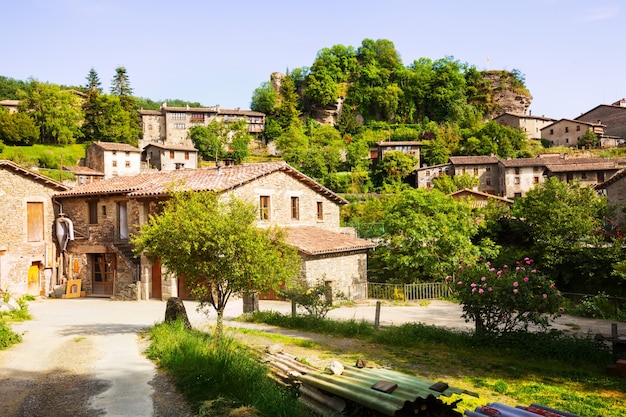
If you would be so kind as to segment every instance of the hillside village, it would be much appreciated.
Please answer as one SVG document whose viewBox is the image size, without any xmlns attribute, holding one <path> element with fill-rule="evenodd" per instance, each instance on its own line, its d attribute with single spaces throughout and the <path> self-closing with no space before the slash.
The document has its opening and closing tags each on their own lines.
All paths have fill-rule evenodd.
<svg viewBox="0 0 626 417">
<path fill-rule="evenodd" d="M 92 142 L 79 166 L 63 166 L 76 175 L 76 183 L 71 186 L 50 179 L 9 161 L 1 161 L 2 193 L 0 208 L 4 214 L 0 229 L 6 238 L 0 248 L 0 287 L 11 292 L 61 296 L 71 285 L 77 297 L 82 294 L 127 299 L 166 299 L 172 296 L 189 297 L 183 281 L 169 276 L 158 263 L 143 256 L 135 258 L 128 237 L 138 231 L 167 192 L 167 185 L 181 180 L 195 189 L 231 193 L 258 203 L 260 227 L 274 224 L 288 228 L 288 242 L 297 247 L 303 261 L 303 276 L 310 284 L 327 276 L 336 277 L 326 283 L 354 299 L 366 298 L 367 253 L 376 247 L 372 242 L 358 238 L 350 228 L 340 227 L 340 207 L 348 202 L 336 193 L 285 163 L 259 163 L 198 169 L 198 153 L 187 136 L 188 127 L 212 121 L 246 120 L 250 134 L 262 135 L 265 114 L 243 110 L 223 110 L 217 106 L 208 108 L 168 107 L 164 102 L 160 111 L 141 111 L 143 137 L 138 147 L 120 143 Z M 452 156 L 446 164 L 416 166 L 410 181 L 414 188 L 431 188 L 435 179 L 442 175 L 468 174 L 481 180 L 477 186 L 461 194 L 482 201 L 495 197 L 510 202 L 552 176 L 565 181 L 577 180 L 607 195 L 612 205 L 619 206 L 625 203 L 626 158 L 579 158 L 558 154 L 545 154 L 535 158 L 501 159 L 495 156 Z M 592 128 L 605 148 L 620 146 L 626 136 L 626 99 L 610 105 L 600 105 L 575 119 L 555 119 L 507 112 L 495 117 L 498 123 L 521 129 L 532 140 L 544 139 L 557 146 L 574 146 L 582 133 Z M 391 150 L 406 152 L 420 159 L 421 142 L 379 142 L 369 153 L 374 163 Z M 0 103 L 15 112 L 16 102 L 5 100 Z M 625 223 L 621 210 L 614 220 L 617 225 Z"/>
</svg>

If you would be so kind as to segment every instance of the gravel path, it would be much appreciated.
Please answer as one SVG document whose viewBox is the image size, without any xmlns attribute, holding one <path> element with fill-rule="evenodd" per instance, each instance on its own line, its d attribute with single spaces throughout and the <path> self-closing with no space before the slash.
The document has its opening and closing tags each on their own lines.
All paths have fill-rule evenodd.
<svg viewBox="0 0 626 417">
<path fill-rule="evenodd" d="M 0 351 L 0 417 L 53 417 L 60 416 L 85 417 L 100 416 L 123 417 L 189 417 L 191 413 L 183 398 L 177 393 L 173 384 L 142 353 L 148 342 L 140 336 L 141 331 L 163 320 L 166 303 L 161 301 L 124 302 L 93 298 L 83 298 L 68 300 L 45 299 L 30 303 L 29 308 L 34 320 L 12 324 L 13 330 L 23 335 L 23 342 L 5 351 Z M 460 329 L 471 329 L 473 325 L 460 319 L 460 306 L 444 301 L 432 301 L 428 306 L 383 304 L 380 317 L 380 325 L 414 322 Z M 571 333 L 610 334 L 612 322 L 564 316 L 557 321 L 555 327 Z M 376 307 L 374 302 L 331 310 L 328 318 L 374 321 Z M 193 327 L 205 329 L 216 320 L 214 311 L 208 316 L 196 311 L 196 303 L 184 302 Z M 288 313 L 292 310 L 289 303 L 276 301 L 260 301 L 260 309 Z M 233 319 L 242 313 L 241 300 L 231 300 L 225 312 L 225 320 Z M 620 335 L 626 335 L 626 323 L 617 323 Z M 230 322 L 226 325 L 255 326 L 250 324 Z"/>
</svg>

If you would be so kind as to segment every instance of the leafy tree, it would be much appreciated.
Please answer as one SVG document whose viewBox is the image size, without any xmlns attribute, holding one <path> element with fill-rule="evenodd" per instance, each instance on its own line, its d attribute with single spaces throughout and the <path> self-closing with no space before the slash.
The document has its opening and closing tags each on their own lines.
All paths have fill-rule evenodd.
<svg viewBox="0 0 626 417">
<path fill-rule="evenodd" d="M 600 142 L 597 134 L 591 129 L 587 129 L 584 135 L 581 136 L 578 141 L 578 147 L 581 148 L 589 148 L 587 149 L 596 148 Z"/>
<path fill-rule="evenodd" d="M 452 177 L 445 174 L 439 177 L 434 179 L 433 184 L 433 188 L 439 190 L 445 194 L 449 194 L 462 189 L 472 189 L 480 184 L 480 179 L 469 174 L 465 173 L 466 174 L 456 175 Z"/>
<path fill-rule="evenodd" d="M 385 228 L 385 242 L 372 254 L 368 272 L 374 281 L 389 281 L 407 283 L 423 281 L 430 281 L 444 277 L 448 272 L 458 264 L 459 259 L 468 258 L 479 255 L 480 248 L 472 243 L 472 237 L 477 233 L 477 227 L 469 205 L 455 200 L 436 190 L 414 189 L 406 189 L 383 199 L 382 203 Z"/>
<path fill-rule="evenodd" d="M 189 136 L 198 152 L 201 157 L 206 160 L 216 161 L 223 159 L 226 154 L 225 147 L 229 139 L 229 128 L 226 124 L 213 120 L 206 126 L 193 126 L 189 132 Z"/>
<path fill-rule="evenodd" d="M 23 81 L 3 76 L 0 76 L 0 99 L 6 99 L 15 100 L 19 99 L 18 96 L 18 90 L 26 90 L 28 86 L 28 83 Z"/>
<path fill-rule="evenodd" d="M 39 139 L 41 143 L 64 144 L 72 144 L 82 137 L 80 126 L 83 117 L 81 109 L 80 101 L 74 93 L 62 90 L 58 85 L 38 82 L 33 80 L 29 84 L 27 89 L 18 91 L 20 99 L 19 112 L 27 113 L 34 121 L 39 130 Z"/>
<path fill-rule="evenodd" d="M 511 211 L 513 216 L 520 220 L 518 234 L 530 236 L 530 255 L 544 266 L 544 271 L 562 287 L 576 278 L 585 279 L 574 274 L 572 268 L 572 260 L 579 256 L 583 249 L 601 244 L 601 231 L 604 217 L 609 214 L 610 209 L 605 196 L 599 196 L 591 187 L 583 186 L 578 182 L 564 182 L 552 177 L 528 191 L 524 198 L 516 200 Z"/>
<path fill-rule="evenodd" d="M 279 103 L 275 112 L 275 117 L 281 128 L 286 129 L 293 123 L 298 120 L 301 114 L 299 102 L 299 97 L 296 91 L 295 84 L 293 78 L 288 75 L 283 78 L 279 91 Z"/>
<path fill-rule="evenodd" d="M 248 129 L 247 122 L 244 120 L 240 120 L 234 123 L 228 125 L 230 139 L 228 156 L 233 160 L 235 164 L 240 164 L 250 153 L 249 146 L 251 139 Z"/>
<path fill-rule="evenodd" d="M 39 138 L 39 132 L 34 122 L 27 114 L 18 112 L 11 114 L 7 112 L 0 111 L 0 141 L 10 145 L 31 145 L 37 142 Z"/>
<path fill-rule="evenodd" d="M 129 78 L 125 67 L 119 67 L 115 69 L 116 74 L 112 80 L 110 90 L 112 95 L 118 97 L 121 106 L 124 111 L 127 112 L 129 120 L 129 128 L 131 135 L 125 142 L 130 144 L 136 145 L 141 134 L 141 119 L 138 112 L 139 108 L 135 99 L 132 95 L 133 91 L 131 87 Z"/>
<path fill-rule="evenodd" d="M 450 288 L 462 305 L 465 321 L 475 321 L 476 335 L 509 333 L 519 329 L 526 331 L 531 323 L 546 329 L 551 319 L 556 318 L 562 310 L 560 306 L 561 296 L 555 285 L 540 272 L 532 259 L 526 258 L 511 265 L 504 265 L 496 268 L 488 261 L 479 260 L 474 263 L 466 260 L 461 260 L 458 266 L 446 278 Z"/>
<path fill-rule="evenodd" d="M 450 152 L 443 139 L 437 137 L 436 139 L 428 141 L 424 144 L 423 152 L 422 154 L 424 163 L 428 165 L 437 165 L 449 162 Z"/>
<path fill-rule="evenodd" d="M 261 86 L 254 90 L 251 102 L 251 110 L 261 112 L 267 115 L 273 114 L 277 104 L 278 98 L 278 94 L 271 86 L 269 82 L 264 82 Z"/>
<path fill-rule="evenodd" d="M 105 94 L 101 94 L 96 90 L 92 90 L 83 104 L 83 108 L 85 121 L 82 126 L 82 130 L 84 138 L 89 141 L 101 141 L 137 144 L 133 139 L 136 135 L 132 128 L 131 118 L 129 113 L 123 109 L 119 97 Z"/>
<path fill-rule="evenodd" d="M 145 252 L 150 257 L 159 258 L 163 266 L 178 276 L 184 276 L 189 290 L 202 306 L 211 305 L 217 312 L 216 337 L 222 335 L 224 310 L 231 296 L 275 289 L 283 282 L 289 282 L 299 275 L 300 259 L 295 249 L 285 243 L 283 234 L 277 228 L 259 228 L 255 225 L 256 211 L 253 206 L 231 196 L 225 199 L 211 192 L 178 191 L 165 203 L 162 213 L 151 218 L 138 235 L 131 237 L 137 253 Z"/>
<path fill-rule="evenodd" d="M 110 93 L 114 95 L 119 97 L 124 96 L 128 97 L 132 97 L 133 90 L 131 87 L 129 77 L 127 71 L 125 67 L 119 67 L 115 69 L 116 74 L 111 81 Z"/>
<path fill-rule="evenodd" d="M 88 94 L 92 92 L 95 92 L 102 93 L 101 83 L 98 75 L 95 69 L 91 68 L 86 78 L 87 82 L 85 86 L 88 92 Z"/>
<path fill-rule="evenodd" d="M 385 153 L 382 159 L 378 164 L 375 175 L 376 175 L 376 183 L 380 186 L 388 186 L 397 187 L 401 185 L 403 180 L 410 175 L 419 163 L 417 158 L 401 151 L 391 151 Z"/>
</svg>

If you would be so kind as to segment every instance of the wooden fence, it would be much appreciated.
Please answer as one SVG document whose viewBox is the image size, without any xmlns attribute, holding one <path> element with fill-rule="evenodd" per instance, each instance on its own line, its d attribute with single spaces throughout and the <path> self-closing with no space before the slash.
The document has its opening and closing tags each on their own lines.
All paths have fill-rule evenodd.
<svg viewBox="0 0 626 417">
<path fill-rule="evenodd" d="M 367 293 L 369 299 L 379 299 L 404 301 L 428 299 L 441 299 L 450 295 L 450 291 L 446 284 L 441 282 L 436 282 L 432 283 L 398 284 L 374 283 L 367 283 Z"/>
</svg>

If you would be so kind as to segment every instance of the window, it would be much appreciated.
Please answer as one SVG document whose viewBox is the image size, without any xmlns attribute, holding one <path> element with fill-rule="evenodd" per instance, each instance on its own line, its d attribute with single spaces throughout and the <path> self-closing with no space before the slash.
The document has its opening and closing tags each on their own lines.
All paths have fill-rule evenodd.
<svg viewBox="0 0 626 417">
<path fill-rule="evenodd" d="M 103 217 L 106 217 L 107 215 L 107 209 L 106 205 L 102 205 L 101 209 L 101 213 Z"/>
<path fill-rule="evenodd" d="M 171 113 L 171 119 L 174 120 L 185 120 L 186 118 L 186 114 L 183 112 L 175 112 Z"/>
<path fill-rule="evenodd" d="M 565 133 L 568 133 L 569 131 L 569 127 L 566 126 L 565 129 Z"/>
<path fill-rule="evenodd" d="M 517 167 L 515 169 L 515 175 L 519 175 L 520 173 L 520 169 L 521 168 Z"/>
<path fill-rule="evenodd" d="M 489 185 L 487 186 L 491 185 L 491 179 L 487 179 L 486 181 L 486 185 Z"/>
<path fill-rule="evenodd" d="M 27 236 L 29 242 L 38 242 L 44 239 L 44 202 L 27 202 Z"/>
<path fill-rule="evenodd" d="M 533 176 L 533 182 L 534 184 L 538 184 L 539 182 L 539 177 L 535 176 L 534 178 Z"/>
<path fill-rule="evenodd" d="M 466 169 L 464 167 L 462 170 L 462 174 L 465 174 L 466 173 Z"/>
<path fill-rule="evenodd" d="M 270 220 L 270 197 L 268 196 L 260 196 L 260 209 L 259 216 L 261 220 Z"/>
<path fill-rule="evenodd" d="M 131 166 L 131 165 L 130 161 L 125 161 L 125 166 L 126 168 L 130 168 Z"/>
<path fill-rule="evenodd" d="M 514 180 L 514 184 L 520 184 L 520 177 L 515 177 Z"/>
<path fill-rule="evenodd" d="M 97 201 L 90 201 L 89 203 L 88 201 L 89 219 L 89 224 L 97 224 L 98 222 L 98 218 Z"/>
<path fill-rule="evenodd" d="M 538 166 L 534 166 L 533 168 L 533 172 L 537 172 L 539 171 L 539 167 Z"/>
<path fill-rule="evenodd" d="M 478 176 L 478 168 L 474 168 L 473 172 L 474 174 L 474 176 Z"/>
<path fill-rule="evenodd" d="M 169 157 L 170 159 L 174 159 L 175 154 L 173 150 L 170 150 L 169 153 Z"/>
<path fill-rule="evenodd" d="M 518 192 L 516 192 L 515 194 L 514 192 L 514 197 L 516 198 L 520 198 L 522 197 L 522 193 Z"/>
<path fill-rule="evenodd" d="M 184 155 L 184 158 L 185 160 L 189 160 L 189 153 L 187 150 Z"/>
<path fill-rule="evenodd" d="M 317 220 L 323 220 L 323 203 L 321 202 L 317 202 Z"/>
<path fill-rule="evenodd" d="M 112 165 L 113 167 L 117 167 L 117 161 L 112 161 Z"/>
<path fill-rule="evenodd" d="M 185 129 L 186 127 L 185 128 L 185 123 L 174 123 L 174 128 L 177 129 Z"/>
<path fill-rule="evenodd" d="M 551 135 L 555 134 L 554 133 L 553 129 L 550 129 L 549 134 Z"/>
<path fill-rule="evenodd" d="M 486 172 L 490 172 L 491 171 L 491 167 L 486 167 Z"/>
<path fill-rule="evenodd" d="M 577 125 L 576 127 L 576 131 L 580 131 L 580 125 Z"/>
<path fill-rule="evenodd" d="M 565 143 L 569 143 L 569 139 L 567 138 L 566 137 Z"/>
<path fill-rule="evenodd" d="M 291 197 L 291 219 L 294 220 L 299 220 L 299 197 Z"/>
<path fill-rule="evenodd" d="M 587 178 L 587 174 L 586 172 L 582 172 L 581 174 L 581 178 L 582 180 L 586 180 Z"/>
</svg>

